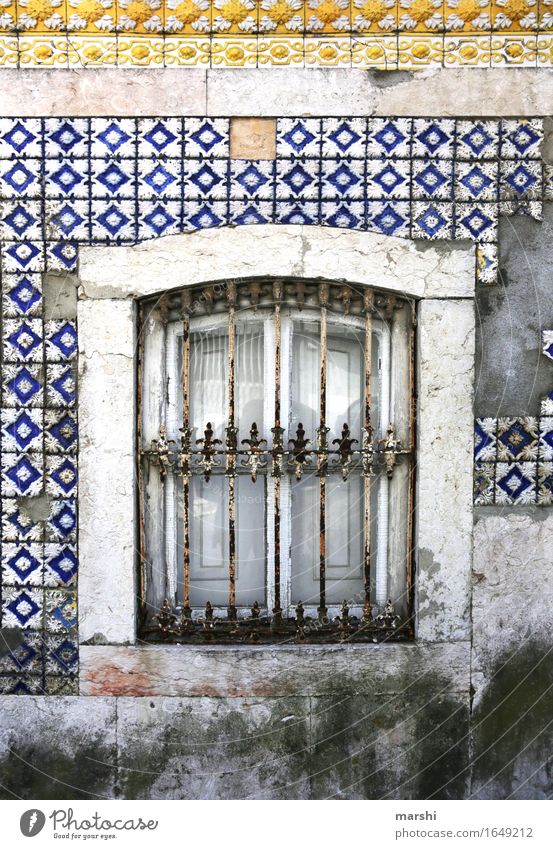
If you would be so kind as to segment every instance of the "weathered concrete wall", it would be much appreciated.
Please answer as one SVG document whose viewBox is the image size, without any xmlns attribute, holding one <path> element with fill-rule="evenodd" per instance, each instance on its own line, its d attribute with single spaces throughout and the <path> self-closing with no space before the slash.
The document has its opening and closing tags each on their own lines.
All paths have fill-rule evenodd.
<svg viewBox="0 0 553 849">
<path fill-rule="evenodd" d="M 553 364 L 541 354 L 540 330 L 553 328 L 553 288 L 551 284 L 551 271 L 553 260 L 553 203 L 544 203 L 544 222 L 537 222 L 524 217 L 500 219 L 499 240 L 500 273 L 497 287 L 477 288 L 476 377 L 475 417 L 538 415 L 540 408 L 540 399 L 550 392 L 553 385 Z"/>
<path fill-rule="evenodd" d="M 192 679 L 197 695 L 57 698 L 9 697 L 0 700 L 0 771 L 4 785 L 3 798 L 16 794 L 24 798 L 87 798 L 102 797 L 191 799 L 196 798 L 463 798 L 469 794 L 469 643 L 451 645 L 354 647 L 321 649 L 254 650 L 204 649 L 190 652 L 188 677 L 178 678 L 182 668 L 182 650 L 168 650 L 177 666 L 171 665 L 166 648 L 145 650 L 149 670 L 162 656 L 160 687 L 170 674 L 173 686 L 189 693 Z M 115 650 L 103 647 L 84 648 L 83 660 L 91 688 L 112 689 L 125 680 L 141 687 L 135 654 L 129 665 L 129 648 L 116 649 L 106 669 L 105 654 Z M 388 647 L 396 660 L 387 665 Z"/>
<path fill-rule="evenodd" d="M 553 516 L 550 511 L 519 508 L 506 514 L 499 513 L 492 508 L 481 508 L 476 512 L 474 565 L 472 686 L 474 693 L 472 724 L 472 795 L 478 798 L 550 798 L 553 785 L 553 723 L 551 713 L 553 693 L 553 589 L 551 581 L 551 565 L 553 558 Z"/>
</svg>

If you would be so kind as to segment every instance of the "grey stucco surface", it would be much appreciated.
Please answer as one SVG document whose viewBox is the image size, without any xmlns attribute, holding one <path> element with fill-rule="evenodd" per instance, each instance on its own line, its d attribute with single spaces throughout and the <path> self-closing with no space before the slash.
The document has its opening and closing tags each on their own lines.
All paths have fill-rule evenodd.
<svg viewBox="0 0 553 849">
<path fill-rule="evenodd" d="M 497 287 L 477 288 L 475 417 L 539 415 L 540 401 L 553 387 L 553 363 L 541 354 L 540 336 L 541 330 L 553 329 L 553 287 L 551 283 L 553 264 L 553 203 L 544 203 L 544 222 L 538 222 L 528 217 L 501 218 L 499 232 L 500 273 Z"/>
</svg>

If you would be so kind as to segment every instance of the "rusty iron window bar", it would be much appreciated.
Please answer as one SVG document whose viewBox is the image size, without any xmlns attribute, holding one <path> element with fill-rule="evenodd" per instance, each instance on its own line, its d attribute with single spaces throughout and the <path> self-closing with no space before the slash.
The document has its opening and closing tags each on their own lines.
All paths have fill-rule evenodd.
<svg viewBox="0 0 553 849">
<path fill-rule="evenodd" d="M 375 642 L 412 638 L 413 576 L 412 560 L 415 414 L 414 375 L 416 309 L 413 302 L 373 289 L 313 281 L 255 280 L 229 281 L 169 293 L 139 303 L 138 425 L 137 432 L 138 508 L 140 515 L 140 636 L 153 641 L 184 643 L 287 643 Z"/>
</svg>

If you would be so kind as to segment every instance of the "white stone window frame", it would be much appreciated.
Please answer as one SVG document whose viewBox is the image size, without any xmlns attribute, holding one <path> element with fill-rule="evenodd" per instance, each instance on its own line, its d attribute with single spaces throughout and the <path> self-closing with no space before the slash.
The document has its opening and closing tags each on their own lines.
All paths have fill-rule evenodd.
<svg viewBox="0 0 553 849">
<path fill-rule="evenodd" d="M 415 523 L 415 642 L 467 641 L 470 636 L 470 578 L 472 555 L 472 470 L 475 310 L 474 305 L 475 247 L 461 244 L 424 244 L 371 233 L 307 226 L 262 225 L 209 230 L 161 238 L 133 246 L 84 248 L 80 251 L 78 320 L 79 340 L 79 635 L 84 676 L 100 646 L 131 646 L 135 662 L 155 651 L 158 663 L 162 653 L 180 651 L 186 664 L 187 652 L 197 648 L 137 645 L 136 600 L 136 552 L 137 528 L 135 435 L 136 415 L 136 299 L 176 288 L 232 278 L 264 277 L 317 279 L 372 287 L 417 300 L 417 421 Z M 406 649 L 392 644 L 381 647 L 386 651 Z M 318 650 L 315 645 L 300 650 Z"/>
</svg>

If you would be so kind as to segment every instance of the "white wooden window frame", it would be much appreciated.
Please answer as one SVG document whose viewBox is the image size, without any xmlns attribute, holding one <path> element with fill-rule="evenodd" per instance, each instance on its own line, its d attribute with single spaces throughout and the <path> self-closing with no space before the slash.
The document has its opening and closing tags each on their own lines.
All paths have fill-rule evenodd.
<svg viewBox="0 0 553 849">
<path fill-rule="evenodd" d="M 415 548 L 416 572 L 416 641 L 456 641 L 469 639 L 470 575 L 472 556 L 472 470 L 474 355 L 474 247 L 462 245 L 430 246 L 379 235 L 319 227 L 265 225 L 200 232 L 156 240 L 130 247 L 85 247 L 80 252 L 79 347 L 79 418 L 81 435 L 79 453 L 79 631 L 81 644 L 132 645 L 136 643 L 136 537 L 138 524 L 135 482 L 136 315 L 133 299 L 162 292 L 170 285 L 178 288 L 222 279 L 282 276 L 347 282 L 354 286 L 370 285 L 418 300 L 418 428 Z M 88 675 L 87 657 L 94 658 L 94 646 L 81 646 L 82 675 Z"/>
</svg>

